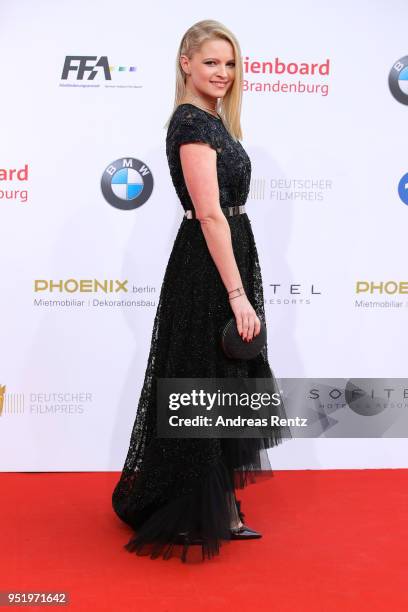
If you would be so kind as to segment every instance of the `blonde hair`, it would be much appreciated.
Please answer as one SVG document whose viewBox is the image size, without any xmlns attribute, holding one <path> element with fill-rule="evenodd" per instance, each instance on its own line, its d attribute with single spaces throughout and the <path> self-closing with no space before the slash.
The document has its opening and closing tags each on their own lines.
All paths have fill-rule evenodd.
<svg viewBox="0 0 408 612">
<path fill-rule="evenodd" d="M 203 20 L 192 25 L 185 33 L 179 46 L 176 61 L 176 83 L 174 107 L 172 113 L 165 125 L 166 129 L 174 112 L 185 96 L 186 90 L 186 76 L 180 64 L 180 55 L 186 55 L 189 59 L 201 49 L 202 44 L 208 40 L 221 39 L 228 41 L 233 47 L 235 63 L 235 77 L 231 87 L 223 98 L 218 99 L 217 111 L 234 140 L 242 139 L 242 131 L 240 122 L 242 99 L 243 69 L 240 46 L 234 34 L 220 22 L 213 20 Z"/>
</svg>

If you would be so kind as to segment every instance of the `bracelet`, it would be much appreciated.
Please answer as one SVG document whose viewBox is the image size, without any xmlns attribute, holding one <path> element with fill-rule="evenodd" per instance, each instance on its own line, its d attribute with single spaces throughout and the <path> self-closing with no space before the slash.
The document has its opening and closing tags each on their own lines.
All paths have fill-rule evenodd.
<svg viewBox="0 0 408 612">
<path fill-rule="evenodd" d="M 242 288 L 242 286 L 241 286 L 236 289 L 230 291 L 227 293 L 233 293 L 231 292 L 236 291 Z"/>
<path fill-rule="evenodd" d="M 236 291 L 240 292 L 241 291 L 239 290 L 244 288 L 241 286 L 236 289 L 229 291 L 228 294 L 232 293 Z M 242 295 L 242 293 L 239 293 L 239 295 Z"/>
<path fill-rule="evenodd" d="M 242 297 L 240 296 L 245 295 L 245 293 L 242 293 L 238 295 L 230 298 L 229 299 L 230 302 L 233 298 L 234 299 L 238 297 Z"/>
</svg>

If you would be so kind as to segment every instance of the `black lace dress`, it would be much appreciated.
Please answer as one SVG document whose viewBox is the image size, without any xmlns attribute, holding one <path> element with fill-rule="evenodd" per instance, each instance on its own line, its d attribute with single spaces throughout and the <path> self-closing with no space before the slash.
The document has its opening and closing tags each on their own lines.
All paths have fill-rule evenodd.
<svg viewBox="0 0 408 612">
<path fill-rule="evenodd" d="M 290 436 L 290 430 L 277 426 L 269 438 L 233 439 L 171 439 L 156 437 L 156 377 L 269 377 L 276 392 L 278 387 L 268 362 L 267 347 L 253 360 L 232 360 L 225 356 L 220 345 L 220 329 L 232 315 L 227 292 L 208 249 L 199 220 L 183 218 L 177 233 L 165 273 L 153 326 L 150 352 L 129 448 L 122 473 L 112 495 L 113 507 L 118 516 L 136 532 L 125 546 L 130 551 L 153 558 L 177 556 L 186 561 L 188 552 L 199 549 L 202 560 L 218 554 L 221 542 L 230 540 L 230 525 L 237 512 L 244 517 L 234 491 L 259 478 L 273 475 L 266 450 Z M 203 141 L 211 145 L 217 152 L 217 168 L 221 208 L 246 203 L 251 178 L 251 162 L 240 142 L 233 139 L 220 119 L 191 104 L 181 104 L 176 109 L 169 124 L 166 142 L 166 152 L 173 184 L 184 210 L 194 208 L 184 181 L 178 148 L 182 143 Z M 246 293 L 259 318 L 265 322 L 262 280 L 257 251 L 249 217 L 244 213 L 227 218 L 230 226 L 233 249 Z M 177 534 L 185 532 L 200 536 L 203 542 L 201 547 L 176 543 Z"/>
</svg>

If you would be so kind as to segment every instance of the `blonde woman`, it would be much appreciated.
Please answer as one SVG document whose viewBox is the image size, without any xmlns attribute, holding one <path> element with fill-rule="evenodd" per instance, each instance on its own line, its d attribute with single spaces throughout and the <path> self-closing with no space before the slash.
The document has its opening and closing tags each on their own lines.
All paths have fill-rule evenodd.
<svg viewBox="0 0 408 612">
<path fill-rule="evenodd" d="M 269 438 L 234 439 L 196 438 L 192 439 L 158 438 L 156 427 L 156 382 L 159 377 L 205 378 L 210 377 L 270 378 L 274 388 L 278 391 L 268 360 L 266 346 L 256 358 L 248 360 L 227 358 L 220 345 L 220 328 L 233 315 L 242 339 L 249 342 L 260 332 L 260 321 L 265 322 L 262 280 L 256 247 L 246 207 L 251 175 L 251 162 L 240 142 L 242 135 L 240 120 L 243 73 L 240 46 L 234 34 L 218 21 L 204 20 L 191 26 L 183 37 L 177 54 L 175 107 L 167 125 L 166 151 L 172 180 L 184 212 L 165 273 L 154 323 L 147 367 L 125 465 L 112 497 L 114 511 L 136 532 L 125 546 L 131 552 L 166 558 L 177 555 L 185 562 L 192 545 L 201 545 L 202 559 L 218 554 L 222 540 L 261 538 L 261 533 L 247 526 L 235 490 L 255 480 L 253 475 L 272 475 L 266 449 L 280 443 L 285 435 L 278 425 Z"/>
</svg>

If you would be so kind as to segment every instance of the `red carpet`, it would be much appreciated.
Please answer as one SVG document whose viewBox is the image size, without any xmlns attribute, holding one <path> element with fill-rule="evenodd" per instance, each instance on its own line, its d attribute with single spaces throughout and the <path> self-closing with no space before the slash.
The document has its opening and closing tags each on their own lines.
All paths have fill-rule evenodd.
<svg viewBox="0 0 408 612">
<path fill-rule="evenodd" d="M 253 484 L 238 493 L 247 524 L 263 533 L 263 539 L 246 542 L 235 541 L 222 545 L 220 556 L 202 563 L 183 564 L 177 559 L 155 560 L 130 554 L 123 547 L 132 531 L 118 519 L 111 509 L 110 496 L 118 475 L 114 473 L 6 473 L 0 474 L 2 497 L 0 591 L 68 591 L 71 602 L 65 609 L 101 612 L 144 611 L 231 611 L 323 612 L 364 610 L 397 612 L 407 609 L 408 470 L 383 470 L 275 471 L 275 477 L 268 481 Z M 62 607 L 47 606 L 48 610 Z"/>
</svg>

